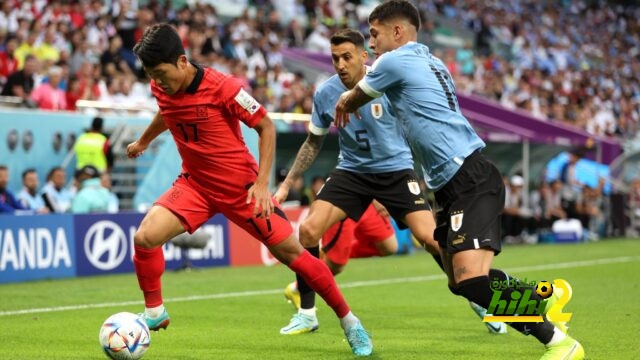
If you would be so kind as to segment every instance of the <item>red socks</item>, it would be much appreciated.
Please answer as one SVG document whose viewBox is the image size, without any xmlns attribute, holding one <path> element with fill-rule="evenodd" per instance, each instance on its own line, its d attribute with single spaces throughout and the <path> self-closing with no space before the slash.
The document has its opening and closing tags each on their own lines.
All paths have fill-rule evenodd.
<svg viewBox="0 0 640 360">
<path fill-rule="evenodd" d="M 144 294 L 145 306 L 148 308 L 156 307 L 162 304 L 161 283 L 161 277 L 165 268 L 165 261 L 163 251 L 161 246 L 153 249 L 149 249 L 134 245 L 135 253 L 133 260 L 139 285 Z"/>
<path fill-rule="evenodd" d="M 351 245 L 350 258 L 364 258 L 376 256 L 381 256 L 380 251 L 376 248 L 374 244 L 361 242 L 361 241 L 354 240 Z"/>
<path fill-rule="evenodd" d="M 325 301 L 334 311 L 339 318 L 346 316 L 350 310 L 342 295 L 339 290 L 332 274 L 328 267 L 320 260 L 312 256 L 306 249 L 305 251 L 290 264 L 289 268 L 301 276 L 305 281 L 316 293 L 322 297 Z"/>
</svg>

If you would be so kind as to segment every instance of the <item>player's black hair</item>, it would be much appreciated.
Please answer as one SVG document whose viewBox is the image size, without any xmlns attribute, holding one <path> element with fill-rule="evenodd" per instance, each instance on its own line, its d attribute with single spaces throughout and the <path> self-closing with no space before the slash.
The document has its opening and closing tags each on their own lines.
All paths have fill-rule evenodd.
<svg viewBox="0 0 640 360">
<path fill-rule="evenodd" d="M 420 14 L 417 8 L 411 3 L 405 0 L 390 0 L 379 5 L 373 10 L 369 16 L 369 23 L 371 23 L 375 20 L 382 22 L 399 18 L 409 21 L 418 31 L 420 28 Z"/>
<path fill-rule="evenodd" d="M 8 170 L 8 167 L 5 165 L 0 165 L 0 171 L 2 170 L 6 170 L 4 171 Z"/>
<path fill-rule="evenodd" d="M 34 173 L 37 171 L 33 168 L 29 168 L 25 170 L 24 170 L 22 174 L 22 179 L 24 180 L 26 176 L 30 173 Z"/>
<path fill-rule="evenodd" d="M 330 41 L 331 45 L 339 45 L 343 43 L 348 42 L 353 43 L 356 47 L 360 48 L 364 48 L 364 44 L 365 40 L 362 33 L 354 29 L 348 28 L 340 30 L 335 33 L 331 36 Z"/>
<path fill-rule="evenodd" d="M 178 34 L 172 26 L 166 23 L 152 25 L 145 31 L 140 41 L 134 46 L 133 50 L 141 61 L 144 67 L 149 68 L 153 68 L 162 63 L 168 63 L 176 65 L 178 59 L 181 55 L 185 55 L 185 51 L 182 42 Z"/>
</svg>

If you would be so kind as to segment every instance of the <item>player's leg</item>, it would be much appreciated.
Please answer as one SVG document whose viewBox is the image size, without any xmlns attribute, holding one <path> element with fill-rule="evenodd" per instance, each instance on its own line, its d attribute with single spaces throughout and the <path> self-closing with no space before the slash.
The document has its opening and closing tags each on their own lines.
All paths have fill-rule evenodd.
<svg viewBox="0 0 640 360">
<path fill-rule="evenodd" d="M 134 256 L 133 261 L 140 288 L 143 292 L 145 301 L 145 311 L 142 316 L 151 330 L 156 330 L 167 327 L 169 323 L 169 317 L 162 303 L 161 278 L 164 271 L 165 264 L 162 246 L 165 242 L 187 230 L 191 233 L 210 217 L 208 205 L 199 193 L 189 186 L 188 182 L 181 177 L 175 183 L 173 187 L 163 194 L 145 216 L 134 236 Z"/>
<path fill-rule="evenodd" d="M 352 225 L 350 224 L 351 220 L 342 223 L 342 227 L 336 224 L 348 216 L 358 221 L 372 200 L 369 195 L 361 195 L 367 191 L 361 185 L 361 174 L 337 169 L 332 172 L 324 186 L 317 195 L 317 199 L 311 206 L 309 214 L 300 227 L 299 239 L 304 248 L 315 257 L 319 257 L 319 242 L 322 236 L 333 226 L 341 230 Z M 308 285 L 303 277 L 296 275 L 296 281 L 300 299 L 300 312 L 306 315 L 315 317 L 315 295 L 312 288 Z M 351 243 L 345 243 L 344 236 L 350 232 L 345 229 L 334 241 L 325 239 L 325 251 L 331 256 L 338 256 L 341 248 L 345 254 L 344 258 L 348 261 L 348 247 Z M 330 251 L 326 250 L 335 246 L 337 242 L 337 248 Z M 284 294 L 291 288 L 290 284 Z"/>
<path fill-rule="evenodd" d="M 501 251 L 500 235 L 501 219 L 500 215 L 504 204 L 504 188 L 499 171 L 479 154 L 474 154 L 467 158 L 452 180 L 442 189 L 436 192 L 436 201 L 446 209 L 446 216 L 439 217 L 439 221 L 446 219 L 445 226 L 447 230 L 446 238 L 438 239 L 443 252 L 451 254 L 445 258 L 446 268 L 450 267 L 453 279 L 449 279 L 453 292 L 486 309 L 490 304 L 494 293 L 490 286 L 489 274 L 494 255 Z M 545 359 L 556 359 L 561 352 L 568 359 L 581 358 L 583 350 L 580 344 L 551 323 L 543 316 L 544 322 L 536 323 L 513 322 L 508 325 L 526 335 L 531 334 L 548 347 Z M 510 301 L 515 288 L 507 287 L 502 293 L 502 300 Z M 538 302 L 543 300 L 534 292 L 530 298 Z"/>
<path fill-rule="evenodd" d="M 335 224 L 326 231 L 322 237 L 322 258 L 335 276 L 341 272 L 349 261 L 352 245 L 355 240 L 355 232 L 356 224 L 352 219 L 346 218 Z"/>
<path fill-rule="evenodd" d="M 292 235 L 280 243 L 272 246 L 268 246 L 272 254 L 291 269 L 303 278 L 306 283 L 326 301 L 340 319 L 340 323 L 345 332 L 345 334 L 354 354 L 359 355 L 367 355 L 371 354 L 373 347 L 370 337 L 363 327 L 360 321 L 350 310 L 335 282 L 333 275 L 327 266 L 320 260 L 312 256 L 308 251 L 304 250 L 296 238 Z"/>
<path fill-rule="evenodd" d="M 325 258 L 331 258 L 335 261 L 346 264 L 348 260 L 349 249 L 353 235 L 353 220 L 342 218 L 344 213 L 339 209 L 324 200 L 316 200 L 312 205 L 309 215 L 300 226 L 300 234 L 306 237 L 306 244 L 316 243 L 315 236 L 324 232 L 322 236 L 325 254 Z M 317 330 L 318 326 L 315 303 L 315 291 L 300 274 L 296 273 L 296 282 L 288 285 L 285 291 L 285 297 L 298 307 L 297 314 L 292 317 L 287 325 L 280 329 L 280 333 L 284 335 L 295 335 Z M 306 250 L 313 256 L 319 258 L 319 243 L 314 246 L 307 246 Z M 342 219 L 326 229 L 325 224 L 329 225 L 340 217 Z M 326 223 L 322 220 L 327 217 Z"/>
<path fill-rule="evenodd" d="M 323 200 L 317 200 L 312 203 L 308 216 L 301 224 L 299 230 L 299 240 L 303 247 L 314 257 L 319 258 L 320 249 L 319 246 L 320 240 L 325 232 L 330 228 L 346 218 L 346 213 L 338 207 L 327 201 Z M 309 310 L 309 312 L 315 312 L 315 295 L 313 291 L 303 278 L 297 275 L 296 279 L 301 302 L 301 309 Z"/>
<path fill-rule="evenodd" d="M 396 254 L 398 250 L 397 239 L 392 225 L 389 218 L 378 213 L 372 203 L 361 218 L 355 225 L 355 229 L 354 233 L 355 237 L 351 247 L 350 258 L 356 258 L 379 256 L 386 256 Z"/>
<path fill-rule="evenodd" d="M 372 350 L 372 344 L 368 335 L 362 326 L 359 320 L 350 310 L 335 282 L 332 274 L 328 267 L 319 259 L 313 256 L 303 248 L 296 236 L 292 234 L 293 230 L 284 213 L 277 205 L 272 216 L 268 218 L 253 218 L 253 204 L 245 204 L 246 195 L 244 198 L 233 199 L 225 201 L 223 213 L 228 218 L 265 244 L 274 257 L 287 266 L 302 278 L 314 291 L 318 293 L 333 310 L 339 318 L 353 352 L 357 355 L 369 355 Z"/>
<path fill-rule="evenodd" d="M 315 300 L 315 293 L 306 283 L 301 277 L 297 275 L 298 281 L 289 284 L 285 289 L 285 297 L 296 306 L 299 315 L 293 316 L 289 324 L 281 329 L 281 333 L 287 335 L 298 334 L 316 330 L 318 323 L 316 315 Z M 322 251 L 321 258 L 329 268 L 334 276 L 341 271 L 349 260 L 349 255 L 352 242 L 354 238 L 354 230 L 355 224 L 353 220 L 347 218 L 340 221 L 329 228 L 322 236 L 322 242 L 323 246 Z M 298 289 L 298 283 L 302 284 L 306 288 L 304 306 L 302 304 L 301 297 L 301 293 Z"/>
</svg>

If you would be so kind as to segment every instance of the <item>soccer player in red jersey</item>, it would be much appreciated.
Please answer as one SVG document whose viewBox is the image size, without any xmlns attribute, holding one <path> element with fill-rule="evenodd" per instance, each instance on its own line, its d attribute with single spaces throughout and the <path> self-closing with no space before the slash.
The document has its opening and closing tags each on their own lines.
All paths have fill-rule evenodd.
<svg viewBox="0 0 640 360">
<path fill-rule="evenodd" d="M 156 24 L 147 29 L 134 50 L 151 79 L 151 88 L 160 109 L 140 138 L 128 146 L 128 157 L 136 157 L 143 153 L 151 141 L 167 129 L 171 132 L 183 161 L 181 174 L 170 189 L 159 198 L 144 218 L 134 237 L 134 264 L 139 284 L 145 298 L 145 310 L 142 316 L 151 330 L 166 328 L 169 323 L 169 316 L 163 305 L 161 291 L 161 276 L 164 270 L 164 256 L 161 246 L 168 240 L 185 231 L 192 233 L 216 213 L 221 213 L 266 245 L 272 254 L 304 279 L 332 308 L 338 317 L 354 354 L 369 355 L 373 351 L 370 338 L 343 298 L 328 267 L 324 263 L 307 252 L 292 233 L 292 227 L 276 201 L 271 196 L 267 187 L 275 150 L 275 128 L 265 109 L 241 87 L 240 82 L 232 77 L 209 68 L 188 62 L 180 37 L 169 24 Z M 241 134 L 240 120 L 259 133 L 259 167 L 248 151 Z"/>
</svg>

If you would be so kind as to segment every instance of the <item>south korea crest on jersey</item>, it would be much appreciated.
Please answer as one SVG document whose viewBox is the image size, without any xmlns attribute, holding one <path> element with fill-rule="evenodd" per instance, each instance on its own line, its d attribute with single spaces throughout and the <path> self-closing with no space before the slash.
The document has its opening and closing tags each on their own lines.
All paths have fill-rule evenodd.
<svg viewBox="0 0 640 360">
<path fill-rule="evenodd" d="M 421 191 L 420 192 L 420 187 L 417 181 L 413 180 L 412 180 L 407 183 L 410 192 L 415 195 L 419 195 Z"/>
<path fill-rule="evenodd" d="M 456 232 L 461 228 L 463 219 L 463 213 L 464 212 L 460 211 L 459 212 L 455 212 L 451 214 L 450 222 L 452 231 Z"/>
<path fill-rule="evenodd" d="M 372 115 L 375 119 L 379 119 L 382 117 L 383 113 L 383 109 L 382 104 L 378 103 L 374 103 L 372 104 L 371 105 L 371 111 Z"/>
</svg>

